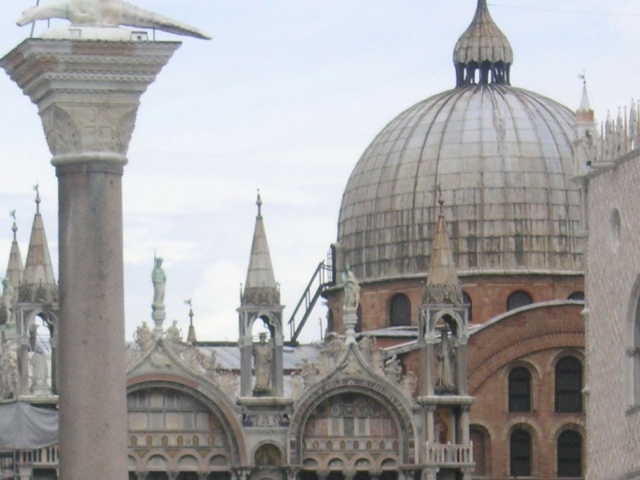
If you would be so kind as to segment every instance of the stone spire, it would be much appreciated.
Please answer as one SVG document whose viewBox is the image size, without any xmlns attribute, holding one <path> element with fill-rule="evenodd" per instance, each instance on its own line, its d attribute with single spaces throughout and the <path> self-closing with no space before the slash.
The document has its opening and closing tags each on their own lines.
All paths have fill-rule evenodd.
<svg viewBox="0 0 640 480">
<path fill-rule="evenodd" d="M 261 212 L 262 202 L 259 192 L 256 203 L 258 209 L 252 243 L 249 265 L 241 304 L 244 305 L 279 305 L 280 301 L 279 287 L 275 280 L 275 276 L 273 270 L 264 225 L 263 218 Z"/>
<path fill-rule="evenodd" d="M 490 15 L 486 0 L 478 0 L 477 8 L 471 24 L 461 36 L 454 47 L 453 60 L 456 70 L 457 87 L 473 84 L 493 84 L 510 85 L 510 67 L 513 61 L 513 51 L 507 38 L 497 26 Z"/>
<path fill-rule="evenodd" d="M 16 293 L 19 291 L 19 287 L 22 281 L 24 269 L 20 249 L 17 240 L 17 232 L 18 228 L 16 222 L 16 218 L 15 209 L 10 213 L 13 219 L 12 232 L 13 230 L 13 240 L 11 246 L 9 259 L 5 277 L 8 281 L 8 282 Z"/>
<path fill-rule="evenodd" d="M 197 343 L 197 338 L 195 328 L 193 324 L 193 320 L 194 314 L 192 306 L 192 299 L 189 299 L 184 302 L 189 306 L 189 327 L 187 337 L 187 343 L 194 345 Z"/>
<path fill-rule="evenodd" d="M 49 249 L 42 217 L 39 210 L 40 198 L 38 186 L 36 186 L 36 213 L 34 218 L 28 250 L 19 297 L 19 303 L 43 303 L 48 304 L 57 303 L 58 298 L 57 286 L 54 275 Z"/>
<path fill-rule="evenodd" d="M 576 112 L 576 121 L 580 123 L 595 123 L 595 117 L 594 112 L 590 105 L 587 89 L 586 82 L 586 78 L 584 74 L 579 77 L 583 80 L 583 87 L 580 104 Z"/>
<path fill-rule="evenodd" d="M 440 208 L 440 212 L 431 251 L 429 268 L 426 287 L 424 293 L 424 303 L 431 304 L 436 304 L 449 303 L 455 305 L 459 305 L 463 304 L 463 296 L 460 281 L 457 274 L 457 270 L 454 262 L 450 239 L 446 229 L 446 223 L 444 218 L 443 209 L 444 202 L 441 197 L 439 200 Z"/>
</svg>

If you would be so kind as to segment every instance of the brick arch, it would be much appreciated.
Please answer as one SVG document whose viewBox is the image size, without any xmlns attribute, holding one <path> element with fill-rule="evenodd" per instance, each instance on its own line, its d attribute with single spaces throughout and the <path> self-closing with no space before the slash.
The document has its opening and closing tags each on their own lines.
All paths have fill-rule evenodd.
<svg viewBox="0 0 640 480">
<path fill-rule="evenodd" d="M 386 408 L 395 422 L 399 435 L 400 444 L 399 449 L 400 461 L 404 463 L 414 463 L 416 455 L 416 431 L 412 421 L 410 405 L 395 392 L 381 383 L 374 380 L 359 378 L 347 378 L 337 380 L 322 382 L 315 388 L 306 393 L 297 406 L 292 418 L 288 434 L 289 451 L 289 464 L 302 464 L 303 444 L 304 429 L 309 417 L 322 402 L 334 396 L 346 393 L 359 394 L 366 396 L 378 402 Z"/>
<path fill-rule="evenodd" d="M 568 350 L 573 349 L 579 351 L 584 348 L 584 320 L 580 312 L 583 305 L 573 304 L 539 306 L 527 311 L 516 312 L 488 325 L 471 335 L 469 342 L 469 390 L 472 394 L 491 376 L 515 360 L 536 352 L 553 349 Z"/>
<path fill-rule="evenodd" d="M 247 464 L 246 442 L 242 428 L 235 415 L 233 410 L 221 395 L 213 391 L 205 390 L 197 381 L 170 374 L 152 374 L 138 377 L 129 380 L 127 386 L 127 394 L 144 389 L 172 389 L 195 398 L 208 408 L 216 415 L 222 425 L 231 447 L 232 463 L 242 465 Z"/>
</svg>

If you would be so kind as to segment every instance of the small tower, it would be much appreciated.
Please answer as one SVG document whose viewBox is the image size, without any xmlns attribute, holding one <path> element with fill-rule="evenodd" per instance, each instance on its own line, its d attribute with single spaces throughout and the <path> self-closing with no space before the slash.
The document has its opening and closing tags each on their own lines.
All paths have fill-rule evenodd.
<svg viewBox="0 0 640 480">
<path fill-rule="evenodd" d="M 20 285 L 16 310 L 16 322 L 18 342 L 18 359 L 20 391 L 24 395 L 47 395 L 56 391 L 57 377 L 58 305 L 58 287 L 55 279 L 42 216 L 39 210 L 40 198 L 38 186 L 36 186 L 36 208 L 22 281 Z M 38 331 L 40 326 L 47 330 L 50 346 L 41 341 L 44 331 Z M 49 347 L 51 358 L 51 373 L 42 370 L 48 370 L 44 357 L 48 355 Z M 37 369 L 40 377 L 36 378 L 35 372 L 29 374 L 30 363 L 33 370 Z"/>
<path fill-rule="evenodd" d="M 17 229 L 15 210 L 10 213 L 13 219 L 12 231 L 13 233 L 13 240 L 11 246 L 8 264 L 5 276 L 3 280 L 2 297 L 2 307 L 5 308 L 4 313 L 0 314 L 0 326 L 5 325 L 4 331 L 9 335 L 15 334 L 15 307 L 18 300 L 19 289 L 22 281 L 24 270 L 20 249 L 17 240 Z"/>
<path fill-rule="evenodd" d="M 574 148 L 575 175 L 582 175 L 587 173 L 589 164 L 597 160 L 596 156 L 598 140 L 598 128 L 595 119 L 595 115 L 593 110 L 590 105 L 586 84 L 586 78 L 584 74 L 579 77 L 583 80 L 583 86 L 580 104 L 575 113 L 574 133 L 575 137 L 573 142 Z"/>
<path fill-rule="evenodd" d="M 271 261 L 261 210 L 262 204 L 259 192 L 256 202 L 258 209 L 252 243 L 250 260 L 244 289 L 241 294 L 241 305 L 238 309 L 239 315 L 239 345 L 241 352 L 241 396 L 283 397 L 283 346 L 284 342 L 282 312 L 284 307 L 280 303 L 280 295 L 279 286 L 276 282 Z M 265 333 L 260 335 L 259 342 L 255 343 L 251 332 L 257 320 L 262 321 L 269 332 L 269 339 Z M 255 375 L 255 381 L 251 380 Z"/>
<path fill-rule="evenodd" d="M 197 338 L 195 328 L 193 322 L 194 314 L 192 304 L 192 299 L 189 299 L 184 302 L 189 306 L 189 325 L 187 337 L 187 343 L 195 346 L 197 342 Z"/>
<path fill-rule="evenodd" d="M 443 200 L 439 199 L 440 212 L 432 247 L 428 275 L 419 314 L 420 378 L 420 395 L 417 400 L 422 405 L 425 424 L 425 438 L 426 442 L 423 480 L 432 480 L 448 471 L 469 479 L 473 468 L 469 428 L 469 409 L 473 399 L 467 391 L 468 305 L 464 304 L 461 286 L 457 273 L 443 212 Z M 453 463 L 448 459 L 457 459 Z"/>
<path fill-rule="evenodd" d="M 19 395 L 19 388 L 17 358 L 17 343 L 16 310 L 18 295 L 24 269 L 19 246 L 17 240 L 17 229 L 15 210 L 10 213 L 13 219 L 12 231 L 13 237 L 8 264 L 5 277 L 2 282 L 2 296 L 0 300 L 0 360 L 3 373 L 0 379 L 0 401 L 14 399 Z"/>
</svg>

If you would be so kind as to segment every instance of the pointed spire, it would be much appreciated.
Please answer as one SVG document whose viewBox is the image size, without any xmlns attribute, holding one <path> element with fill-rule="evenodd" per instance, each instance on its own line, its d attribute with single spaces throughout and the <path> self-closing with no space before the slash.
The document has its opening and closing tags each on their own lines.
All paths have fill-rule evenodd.
<svg viewBox="0 0 640 480">
<path fill-rule="evenodd" d="M 456 43 L 453 54 L 453 59 L 456 70 L 457 87 L 473 84 L 491 84 L 510 85 L 510 67 L 513 61 L 513 51 L 507 38 L 497 26 L 490 15 L 486 0 L 478 0 L 476 12 L 469 26 Z"/>
<path fill-rule="evenodd" d="M 252 243 L 250 259 L 244 290 L 242 297 L 242 305 L 252 304 L 255 305 L 278 305 L 280 301 L 279 288 L 276 282 L 267 241 L 262 214 L 262 202 L 259 191 L 256 203 L 258 209 Z"/>
<path fill-rule="evenodd" d="M 433 303 L 437 304 L 448 303 L 460 306 L 463 302 L 463 298 L 461 286 L 454 261 L 450 239 L 446 229 L 446 224 L 443 211 L 444 202 L 440 186 L 438 186 L 439 194 L 438 202 L 440 206 L 440 212 L 430 255 L 430 263 L 427 280 L 423 299 L 424 303 Z"/>
<path fill-rule="evenodd" d="M 194 314 L 192 306 L 192 299 L 187 299 L 189 300 L 185 300 L 185 304 L 189 305 L 189 327 L 187 337 L 187 343 L 194 345 L 197 343 L 197 340 L 195 328 L 193 324 L 193 320 Z"/>
<path fill-rule="evenodd" d="M 19 292 L 19 287 L 22 281 L 24 270 L 20 249 L 17 240 L 17 232 L 18 228 L 16 222 L 16 211 L 12 210 L 9 215 L 13 218 L 12 233 L 13 231 L 13 240 L 11 246 L 9 259 L 5 277 L 15 293 Z"/>
<path fill-rule="evenodd" d="M 53 303 L 57 302 L 57 287 L 54 275 L 49 249 L 42 217 L 39 210 L 40 198 L 38 186 L 36 186 L 36 212 L 33 223 L 22 283 L 20 290 L 19 301 L 27 303 Z"/>
</svg>

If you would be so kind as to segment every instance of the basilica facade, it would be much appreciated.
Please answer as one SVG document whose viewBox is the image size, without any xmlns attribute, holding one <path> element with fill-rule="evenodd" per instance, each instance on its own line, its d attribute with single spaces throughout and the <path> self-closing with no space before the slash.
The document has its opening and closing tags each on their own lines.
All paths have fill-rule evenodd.
<svg viewBox="0 0 640 480">
<path fill-rule="evenodd" d="M 154 293 L 151 323 L 140 325 L 127 351 L 128 462 L 130 479 L 329 480 L 419 480 L 524 477 L 540 478 L 585 477 L 587 464 L 584 406 L 584 295 L 585 189 L 571 179 L 584 174 L 598 135 L 585 91 L 579 109 L 575 112 L 544 96 L 511 86 L 513 54 L 509 41 L 492 20 L 485 0 L 479 0 L 473 19 L 454 47 L 453 87 L 404 110 L 377 135 L 356 164 L 345 189 L 328 277 L 320 292 L 328 304 L 328 328 L 322 343 L 303 345 L 287 337 L 279 288 L 269 254 L 262 202 L 258 202 L 247 276 L 238 310 L 238 341 L 234 345 L 198 340 L 194 328 L 184 338 L 174 325 L 165 325 L 164 296 L 165 273 L 158 258 L 153 271 Z M 25 266 L 14 234 L 2 302 L 2 407 L 26 403 L 29 419 L 55 412 L 59 372 L 57 366 L 58 293 L 41 216 L 36 212 Z M 11 448 L 0 438 L 3 478 L 56 478 L 57 454 L 55 442 Z M 39 434 L 45 438 L 45 420 L 37 420 Z"/>
</svg>

